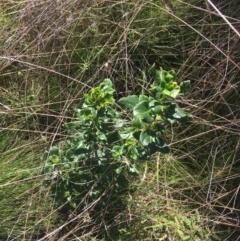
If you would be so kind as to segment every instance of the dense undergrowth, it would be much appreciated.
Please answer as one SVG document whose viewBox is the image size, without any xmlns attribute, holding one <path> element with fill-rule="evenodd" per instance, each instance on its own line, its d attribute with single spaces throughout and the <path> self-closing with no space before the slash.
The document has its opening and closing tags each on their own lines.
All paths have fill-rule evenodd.
<svg viewBox="0 0 240 241">
<path fill-rule="evenodd" d="M 209 0 L 189 1 L 149 1 L 143 0 L 127 1 L 97 0 L 87 1 L 71 0 L 21 1 L 13 0 L 0 3 L 0 146 L 1 155 L 0 164 L 0 211 L 0 240 L 7 240 L 186 240 L 239 240 L 239 234 L 239 109 L 239 7 L 238 1 L 221 0 L 214 4 Z M 194 116 L 190 124 L 167 126 L 166 138 L 171 148 L 171 153 L 167 155 L 159 154 L 153 155 L 149 161 L 140 164 L 140 175 L 136 178 L 129 177 L 130 186 L 127 191 L 118 196 L 119 202 L 109 204 L 110 209 L 99 209 L 93 216 L 89 215 L 97 202 L 88 206 L 88 210 L 79 211 L 58 209 L 50 195 L 51 187 L 43 185 L 46 176 L 40 172 L 45 162 L 44 153 L 53 146 L 67 140 L 69 136 L 63 125 L 76 120 L 75 109 L 81 107 L 85 94 L 92 88 L 97 86 L 107 77 L 113 81 L 117 99 L 132 94 L 140 94 L 149 88 L 153 81 L 146 72 L 153 63 L 158 67 L 169 70 L 174 68 L 180 81 L 191 79 L 191 93 L 186 97 L 180 97 L 179 104 Z"/>
</svg>

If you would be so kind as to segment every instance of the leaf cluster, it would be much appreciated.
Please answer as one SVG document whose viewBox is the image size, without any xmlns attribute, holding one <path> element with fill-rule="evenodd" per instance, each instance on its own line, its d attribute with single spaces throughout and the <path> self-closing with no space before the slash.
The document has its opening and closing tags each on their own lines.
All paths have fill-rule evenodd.
<svg viewBox="0 0 240 241">
<path fill-rule="evenodd" d="M 98 86 L 90 90 L 86 95 L 81 108 L 76 110 L 77 116 L 77 120 L 66 124 L 65 127 L 71 138 L 52 147 L 47 153 L 47 159 L 43 171 L 46 175 L 46 184 L 50 186 L 55 202 L 58 207 L 67 203 L 69 208 L 75 209 L 82 206 L 91 201 L 100 200 L 99 207 L 106 207 L 108 203 L 118 196 L 119 193 L 125 190 L 128 184 L 127 176 L 138 174 L 138 165 L 139 161 L 147 160 L 152 154 L 159 152 L 168 154 L 170 150 L 163 138 L 166 124 L 172 124 L 178 121 L 183 123 L 192 118 L 178 106 L 175 100 L 179 94 L 184 94 L 188 92 L 190 88 L 190 81 L 184 81 L 179 85 L 176 81 L 176 75 L 174 71 L 157 71 L 154 65 L 150 70 L 154 77 L 154 82 L 147 94 L 133 95 L 121 98 L 117 103 L 122 107 L 121 112 L 114 98 L 114 89 L 111 79 L 106 79 Z"/>
</svg>

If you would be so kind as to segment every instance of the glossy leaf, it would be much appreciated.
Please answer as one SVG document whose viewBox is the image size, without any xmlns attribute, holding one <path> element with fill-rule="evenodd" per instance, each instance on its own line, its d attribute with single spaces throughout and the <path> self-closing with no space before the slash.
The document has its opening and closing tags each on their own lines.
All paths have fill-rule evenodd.
<svg viewBox="0 0 240 241">
<path fill-rule="evenodd" d="M 140 138 L 141 131 L 135 131 L 133 134 L 134 138 L 137 140 L 141 139 Z"/>
<path fill-rule="evenodd" d="M 142 120 L 141 117 L 135 116 L 132 121 L 132 126 L 139 129 L 143 127 L 145 124 Z"/>
<path fill-rule="evenodd" d="M 165 77 L 166 84 L 167 83 L 169 83 L 175 80 L 174 76 L 169 72 L 168 71 Z"/>
<path fill-rule="evenodd" d="M 171 99 L 176 99 L 176 98 L 178 95 L 180 91 L 180 89 L 176 88 L 172 90 L 164 89 L 162 93 L 168 97 L 173 98 Z"/>
<path fill-rule="evenodd" d="M 151 108 L 152 113 L 156 114 L 161 115 L 163 114 L 163 110 L 164 106 L 158 101 L 154 100 L 149 103 L 149 107 Z"/>
<path fill-rule="evenodd" d="M 115 171 L 117 174 L 121 174 L 123 171 L 123 167 L 120 167 L 115 170 Z"/>
<path fill-rule="evenodd" d="M 75 150 L 75 155 L 85 154 L 89 152 L 89 150 L 85 148 L 79 148 Z"/>
<path fill-rule="evenodd" d="M 66 124 L 65 126 L 71 128 L 79 128 L 77 127 L 81 126 L 82 122 L 80 121 L 73 121 L 71 122 Z"/>
<path fill-rule="evenodd" d="M 106 141 L 107 141 L 107 139 L 106 135 L 102 132 L 98 130 L 97 129 L 96 134 L 99 139 L 99 140 Z"/>
<path fill-rule="evenodd" d="M 166 78 L 168 74 L 168 72 L 164 70 L 161 70 L 160 72 L 160 76 L 161 82 L 165 82 L 164 83 L 166 82 Z"/>
<path fill-rule="evenodd" d="M 154 119 L 151 114 L 151 109 L 150 109 L 147 101 L 143 101 L 141 102 L 134 108 L 133 112 L 133 116 L 136 117 L 140 118 L 143 122 L 150 123 L 154 121 Z"/>
<path fill-rule="evenodd" d="M 139 140 L 143 146 L 148 146 L 151 142 L 151 137 L 147 131 L 142 131 L 144 132 L 141 132 L 139 139 Z"/>
<path fill-rule="evenodd" d="M 151 108 L 157 105 L 158 105 L 162 104 L 158 101 L 154 99 L 150 101 L 149 104 L 150 109 Z"/>
<path fill-rule="evenodd" d="M 55 164 L 59 163 L 60 159 L 58 155 L 51 155 L 49 158 L 50 161 L 54 164 Z"/>
<path fill-rule="evenodd" d="M 170 149 L 166 144 L 162 146 L 159 145 L 155 143 L 151 143 L 149 146 L 149 151 L 151 155 L 155 153 L 160 152 L 166 154 L 170 153 Z"/>
<path fill-rule="evenodd" d="M 183 81 L 180 85 L 180 93 L 183 94 L 188 94 L 190 91 L 190 80 L 186 80 L 188 81 Z"/>
<path fill-rule="evenodd" d="M 175 112 L 176 104 L 177 103 L 168 103 L 164 105 L 163 106 L 163 111 L 166 118 L 168 117 L 172 117 L 173 115 L 176 111 Z"/>
<path fill-rule="evenodd" d="M 176 80 L 177 76 L 175 71 L 174 70 L 171 70 L 167 72 L 172 75 L 174 80 Z"/>
<path fill-rule="evenodd" d="M 139 98 L 139 102 L 146 101 L 150 102 L 149 101 L 149 97 L 145 95 L 140 95 Z"/>
<path fill-rule="evenodd" d="M 166 118 L 166 122 L 172 125 L 175 123 L 176 123 L 176 119 L 170 118 Z"/>
<path fill-rule="evenodd" d="M 100 87 L 102 87 L 104 89 L 108 89 L 113 87 L 112 81 L 108 78 L 107 78 L 105 79 L 104 79 L 102 83 L 101 82 Z"/>
<path fill-rule="evenodd" d="M 115 112 L 117 111 L 115 110 L 110 106 L 109 105 L 106 109 L 106 115 L 112 118 L 117 117 L 115 116 L 119 113 Z"/>
<path fill-rule="evenodd" d="M 175 107 L 175 111 L 176 111 L 174 115 L 172 115 L 176 118 L 180 118 L 188 116 L 188 114 L 186 114 L 178 105 Z"/>
<path fill-rule="evenodd" d="M 153 75 L 154 79 L 154 85 L 158 85 L 156 86 L 160 85 L 161 80 L 160 75 L 160 71 L 156 70 L 155 65 L 155 63 L 149 70 L 149 72 Z"/>
<path fill-rule="evenodd" d="M 123 108 L 128 109 L 130 108 L 131 109 L 137 105 L 139 101 L 139 100 L 138 96 L 134 95 L 132 95 L 130 96 L 121 98 L 118 102 Z"/>
<path fill-rule="evenodd" d="M 162 91 L 160 86 L 154 86 L 154 85 L 150 88 L 149 92 L 150 92 L 152 97 L 158 100 L 159 99 L 161 99 L 162 95 Z"/>
<path fill-rule="evenodd" d="M 119 134 L 122 139 L 127 140 L 132 138 L 133 137 L 133 133 L 132 133 L 127 130 L 123 132 L 122 132 Z"/>
<path fill-rule="evenodd" d="M 59 148 L 55 146 L 52 146 L 49 151 L 49 155 L 59 155 Z"/>
</svg>

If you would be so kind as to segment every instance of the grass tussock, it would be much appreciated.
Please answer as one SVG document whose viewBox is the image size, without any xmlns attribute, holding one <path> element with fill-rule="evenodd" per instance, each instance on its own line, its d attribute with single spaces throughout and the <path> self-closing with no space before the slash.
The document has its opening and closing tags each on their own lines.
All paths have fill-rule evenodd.
<svg viewBox="0 0 240 241">
<path fill-rule="evenodd" d="M 239 38 L 239 6 L 238 1 L 219 0 L 215 5 L 210 1 L 153 1 L 139 0 L 129 1 L 95 0 L 89 1 L 69 0 L 21 1 L 14 0 L 0 2 L 0 137 L 1 164 L 0 177 L 1 212 L 0 219 L 0 240 L 7 240 L 178 240 L 239 240 L 239 100 Z M 86 92 L 92 87 L 97 85 L 105 78 L 111 78 L 117 90 L 116 98 L 136 93 L 152 84 L 147 70 L 153 63 L 164 69 L 176 69 L 180 80 L 191 79 L 191 93 L 186 97 L 179 99 L 179 104 L 187 109 L 194 117 L 190 124 L 169 126 L 167 136 L 172 152 L 167 156 L 154 156 L 150 162 L 141 164 L 142 171 L 138 179 L 131 180 L 131 186 L 128 192 L 119 197 L 122 201 L 122 210 L 111 209 L 114 214 L 98 213 L 93 217 L 89 214 L 97 203 L 90 203 L 87 210 L 78 213 L 72 212 L 61 213 L 49 199 L 49 189 L 43 185 L 44 176 L 39 172 L 44 162 L 43 155 L 52 145 L 68 138 L 63 124 L 75 119 L 74 109 L 79 107 Z"/>
</svg>

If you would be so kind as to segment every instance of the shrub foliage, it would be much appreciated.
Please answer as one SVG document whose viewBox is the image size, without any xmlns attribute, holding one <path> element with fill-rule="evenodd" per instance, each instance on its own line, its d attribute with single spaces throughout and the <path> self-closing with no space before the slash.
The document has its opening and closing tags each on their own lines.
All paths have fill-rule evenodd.
<svg viewBox="0 0 240 241">
<path fill-rule="evenodd" d="M 112 198 L 116 198 L 117 194 L 125 189 L 128 183 L 127 176 L 138 173 L 138 165 L 139 161 L 149 160 L 150 156 L 158 152 L 165 153 L 169 153 L 170 150 L 163 138 L 166 125 L 175 123 L 176 121 L 184 123 L 191 119 L 190 115 L 184 112 L 175 101 L 179 94 L 184 94 L 189 92 L 190 86 L 190 81 L 183 81 L 180 85 L 176 81 L 176 75 L 174 71 L 157 71 L 154 65 L 149 71 L 154 76 L 154 81 L 147 93 L 139 95 L 131 95 L 122 98 L 116 102 L 114 98 L 114 89 L 111 79 L 106 79 L 98 86 L 90 90 L 85 96 L 84 102 L 81 108 L 76 110 L 77 114 L 77 120 L 67 123 L 65 127 L 72 138 L 51 147 L 47 154 L 47 160 L 42 172 L 46 174 L 46 184 L 50 186 L 55 202 L 58 207 L 63 207 L 65 203 L 69 209 L 75 209 L 91 202 L 99 201 L 97 206 L 103 207 L 107 205 Z"/>
</svg>

